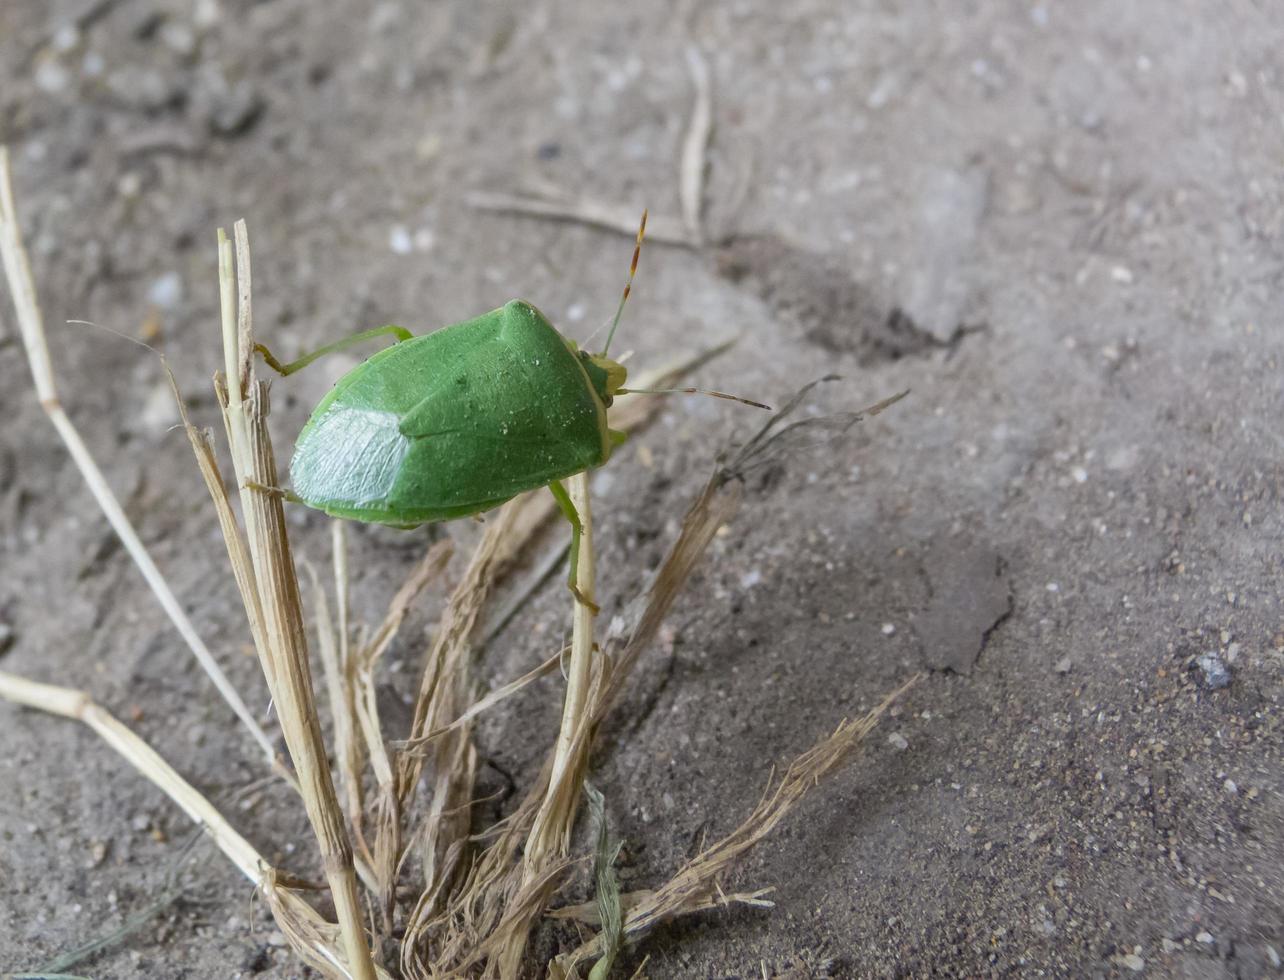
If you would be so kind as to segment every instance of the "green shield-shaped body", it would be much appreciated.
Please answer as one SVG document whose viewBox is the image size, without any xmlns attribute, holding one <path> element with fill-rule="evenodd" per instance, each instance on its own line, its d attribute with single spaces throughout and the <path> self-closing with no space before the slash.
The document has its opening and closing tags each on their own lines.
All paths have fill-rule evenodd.
<svg viewBox="0 0 1284 980">
<path fill-rule="evenodd" d="M 604 404 L 589 376 L 590 369 L 539 311 L 525 302 L 514 301 L 495 311 L 397 344 L 377 354 L 345 375 L 318 406 L 298 438 L 290 470 L 293 491 L 304 503 L 338 517 L 404 527 L 480 513 L 524 492 L 607 461 L 612 445 Z"/>
</svg>

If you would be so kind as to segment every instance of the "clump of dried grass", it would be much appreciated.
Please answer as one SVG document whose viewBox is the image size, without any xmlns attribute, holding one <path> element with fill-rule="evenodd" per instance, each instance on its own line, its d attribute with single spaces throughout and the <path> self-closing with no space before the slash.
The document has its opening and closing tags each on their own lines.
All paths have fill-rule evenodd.
<svg viewBox="0 0 1284 980">
<path fill-rule="evenodd" d="M 804 429 L 845 429 L 896 400 L 890 399 L 860 413 L 780 424 L 797 407 L 806 389 L 714 473 L 684 519 L 681 533 L 643 594 L 631 606 L 623 628 L 597 646 L 592 607 L 575 602 L 571 646 L 517 680 L 477 700 L 471 664 L 479 625 L 498 575 L 553 508 L 545 495 L 512 500 L 491 519 L 447 605 L 421 670 L 410 731 L 389 742 L 378 714 L 375 687 L 379 662 L 416 596 L 444 573 L 451 546 L 431 548 L 394 598 L 382 623 L 362 642 L 354 643 L 347 613 L 346 554 L 337 524 L 334 539 L 336 617 L 318 576 L 313 576 L 319 656 L 333 735 L 333 765 L 327 758 L 311 672 L 300 590 L 284 520 L 274 454 L 267 429 L 268 388 L 255 371 L 249 248 L 244 223 L 237 223 L 234 246 L 219 232 L 219 271 L 226 370 L 214 380 L 235 471 L 235 494 L 222 481 L 210 435 L 183 421 L 215 508 L 257 652 L 293 763 L 294 782 L 314 830 L 337 922 L 329 922 L 152 750 L 83 694 L 0 674 L 0 697 L 85 721 L 206 829 L 230 860 L 261 890 L 288 941 L 299 957 L 328 977 L 389 977 L 383 953 L 391 941 L 399 950 L 395 969 L 403 977 L 518 977 L 531 931 L 548 914 L 576 921 L 598 933 L 546 966 L 549 977 L 570 980 L 588 960 L 603 958 L 590 977 L 604 978 L 618 949 L 667 918 L 720 905 L 765 903 L 766 889 L 726 894 L 721 883 L 743 855 L 775 827 L 808 791 L 852 753 L 911 680 L 865 717 L 842 725 L 789 766 L 739 828 L 689 861 L 658 889 L 620 896 L 610 868 L 615 850 L 603 828 L 597 837 L 596 902 L 552 911 L 554 897 L 578 859 L 570 850 L 595 733 L 619 698 L 628 677 L 716 532 L 735 517 L 742 504 L 743 475 L 798 443 Z M 478 713 L 562 663 L 567 679 L 561 723 L 539 777 L 513 812 L 477 837 L 472 826 L 477 758 L 470 727 Z M 42 404 L 57 408 L 42 331 L 0 152 L 0 241 Z M 592 521 L 585 476 L 568 481 L 585 527 L 577 588 L 593 598 Z M 640 424 L 650 407 L 643 399 L 612 417 L 617 428 Z M 51 417 L 77 455 L 69 421 L 51 410 Z"/>
</svg>

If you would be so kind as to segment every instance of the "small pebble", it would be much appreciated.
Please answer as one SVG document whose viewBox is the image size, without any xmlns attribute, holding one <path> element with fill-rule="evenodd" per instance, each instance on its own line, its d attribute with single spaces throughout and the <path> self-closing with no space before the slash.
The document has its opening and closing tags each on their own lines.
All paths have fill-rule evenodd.
<svg viewBox="0 0 1284 980">
<path fill-rule="evenodd" d="M 109 847 L 108 843 L 104 841 L 94 841 L 90 848 L 90 868 L 98 867 L 106 858 L 108 853 Z"/>
<path fill-rule="evenodd" d="M 147 293 L 147 299 L 150 304 L 161 309 L 170 310 L 176 307 L 182 302 L 184 294 L 183 282 L 178 272 L 169 272 L 155 279 L 150 286 Z"/>
<path fill-rule="evenodd" d="M 70 74 L 61 64 L 52 60 L 45 60 L 40 63 L 36 69 L 34 79 L 38 88 L 47 93 L 54 94 L 64 91 L 70 83 Z"/>
<path fill-rule="evenodd" d="M 1230 685 L 1232 678 L 1231 672 L 1215 651 L 1209 651 L 1198 658 L 1198 665 L 1203 672 L 1206 686 L 1211 690 L 1216 690 L 1224 688 Z"/>
<path fill-rule="evenodd" d="M 389 241 L 389 247 L 395 254 L 402 255 L 410 254 L 414 247 L 413 239 L 408 229 L 401 225 L 396 225 L 390 230 Z"/>
<path fill-rule="evenodd" d="M 225 91 L 217 93 L 209 118 L 209 125 L 212 132 L 219 136 L 230 137 L 241 135 L 250 129 L 261 115 L 265 107 L 265 102 L 256 90 L 247 82 L 240 82 Z"/>
<path fill-rule="evenodd" d="M 106 85 L 111 94 L 130 108 L 146 112 L 156 112 L 168 106 L 175 97 L 175 92 L 168 80 L 158 71 L 128 64 L 113 71 L 107 76 Z"/>
<path fill-rule="evenodd" d="M 166 21 L 160 28 L 160 37 L 165 46 L 175 53 L 185 57 L 193 54 L 196 49 L 197 42 L 195 33 L 191 27 L 181 22 L 175 21 Z"/>
<path fill-rule="evenodd" d="M 884 623 L 881 628 L 882 635 L 891 636 L 896 632 L 896 626 L 892 623 Z"/>
<path fill-rule="evenodd" d="M 866 104 L 870 109 L 877 110 L 886 106 L 898 93 L 901 87 L 902 76 L 894 72 L 883 72 L 876 80 L 866 99 Z"/>
<path fill-rule="evenodd" d="M 1144 970 L 1145 966 L 1145 960 L 1134 952 L 1120 957 L 1118 961 L 1124 967 L 1134 972 L 1140 972 Z"/>
<path fill-rule="evenodd" d="M 131 427 L 155 437 L 161 437 L 166 433 L 180 420 L 172 391 L 166 383 L 162 382 L 154 386 L 139 409 L 136 417 L 131 423 Z"/>
<path fill-rule="evenodd" d="M 197 0 L 194 9 L 193 21 L 199 29 L 208 29 L 219 23 L 222 17 L 222 13 L 219 0 Z"/>
<path fill-rule="evenodd" d="M 1069 673 L 1072 667 L 1071 657 L 1067 656 L 1060 659 L 1055 665 L 1054 670 L 1059 674 L 1065 674 Z"/>
<path fill-rule="evenodd" d="M 79 45 L 81 38 L 80 29 L 73 23 L 68 23 L 57 29 L 52 38 L 52 46 L 57 52 L 64 53 L 70 51 Z"/>
<path fill-rule="evenodd" d="M 142 177 L 135 171 L 126 171 L 117 181 L 117 192 L 119 196 L 128 199 L 136 198 L 140 194 L 142 187 Z"/>
<path fill-rule="evenodd" d="M 899 751 L 903 751 L 907 749 L 909 744 L 907 739 L 900 732 L 893 732 L 888 737 L 888 743 L 894 748 Z"/>
<path fill-rule="evenodd" d="M 1281 958 L 1279 953 L 1272 945 L 1267 944 L 1265 948 L 1267 957 L 1272 967 L 1278 970 L 1281 966 Z"/>
<path fill-rule="evenodd" d="M 1206 931 L 1200 931 L 1195 937 L 1196 941 L 1202 944 L 1211 944 L 1215 941 L 1213 935 Z"/>
<path fill-rule="evenodd" d="M 1166 954 L 1171 954 L 1177 951 L 1181 948 L 1181 944 L 1167 937 L 1163 937 L 1161 941 L 1161 949 Z"/>
<path fill-rule="evenodd" d="M 1226 793 L 1233 796 L 1238 794 L 1238 788 L 1236 783 L 1232 780 L 1228 778 L 1223 782 L 1223 788 Z"/>
</svg>

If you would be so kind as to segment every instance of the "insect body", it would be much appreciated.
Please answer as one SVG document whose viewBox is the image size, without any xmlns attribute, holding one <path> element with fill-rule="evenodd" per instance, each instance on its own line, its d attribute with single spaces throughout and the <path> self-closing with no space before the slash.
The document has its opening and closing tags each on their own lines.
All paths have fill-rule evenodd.
<svg viewBox="0 0 1284 980">
<path fill-rule="evenodd" d="M 379 327 L 333 343 L 284 366 L 259 344 L 267 365 L 287 376 L 325 354 L 380 335 L 393 334 L 400 341 L 348 372 L 319 404 L 297 440 L 290 470 L 293 498 L 333 516 L 405 528 L 482 513 L 528 490 L 547 485 L 572 527 L 569 582 L 577 597 L 591 606 L 575 587 L 581 529 L 579 516 L 560 479 L 605 463 L 625 435 L 607 427 L 607 410 L 616 394 L 624 393 L 625 368 L 606 356 L 635 275 L 647 221 L 644 211 L 629 275 L 602 354 L 589 354 L 561 335 L 535 307 L 517 299 L 485 315 L 417 337 L 399 326 Z M 704 392 L 763 408 L 768 406 L 719 392 Z"/>
<path fill-rule="evenodd" d="M 524 492 L 605 463 L 624 436 L 607 428 L 607 408 L 626 378 L 624 368 L 608 358 L 581 352 L 530 304 L 516 300 L 482 316 L 395 344 L 347 373 L 318 406 L 298 438 L 290 470 L 294 494 L 306 504 L 341 518 L 405 527 L 482 513 Z"/>
</svg>

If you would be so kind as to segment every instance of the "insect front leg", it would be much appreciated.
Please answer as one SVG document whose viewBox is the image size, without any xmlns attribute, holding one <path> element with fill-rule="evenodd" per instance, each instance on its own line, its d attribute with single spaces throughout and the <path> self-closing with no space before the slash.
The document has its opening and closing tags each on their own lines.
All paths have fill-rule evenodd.
<svg viewBox="0 0 1284 980">
<path fill-rule="evenodd" d="M 600 607 L 581 592 L 577 584 L 578 567 L 582 529 L 582 524 L 577 510 L 569 494 L 559 481 L 555 480 L 547 485 L 572 528 L 572 537 L 570 547 L 570 565 L 568 585 L 577 600 L 590 609 L 596 616 L 600 611 Z"/>
</svg>

